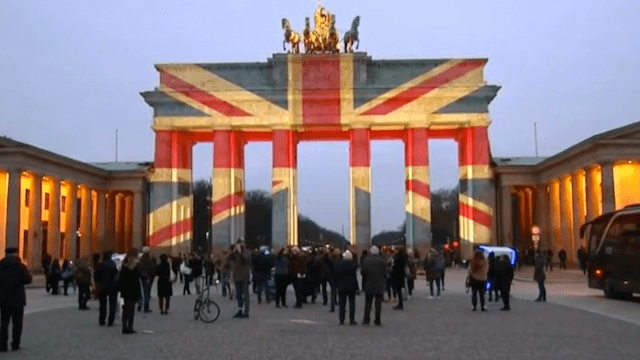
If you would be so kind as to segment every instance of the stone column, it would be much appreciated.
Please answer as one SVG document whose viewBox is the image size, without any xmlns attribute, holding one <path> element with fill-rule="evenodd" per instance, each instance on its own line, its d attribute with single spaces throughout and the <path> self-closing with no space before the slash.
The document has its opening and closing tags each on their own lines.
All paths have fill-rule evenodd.
<svg viewBox="0 0 640 360">
<path fill-rule="evenodd" d="M 615 198 L 614 187 L 613 166 L 613 162 L 606 162 L 601 164 L 602 193 L 602 209 L 604 213 L 610 212 L 615 210 Z"/>
<path fill-rule="evenodd" d="M 356 129 L 350 131 L 350 239 L 351 245 L 357 246 L 360 250 L 369 248 L 371 244 L 371 179 L 370 156 L 370 129 Z"/>
<path fill-rule="evenodd" d="M 502 237 L 501 241 L 504 245 L 509 246 L 514 246 L 513 219 L 513 211 L 512 202 L 511 187 L 502 185 L 500 191 L 500 196 L 501 204 L 500 208 L 501 218 L 501 231 Z M 521 249 L 516 249 L 519 251 Z"/>
<path fill-rule="evenodd" d="M 78 206 L 77 205 L 77 184 L 69 182 L 69 188 L 67 204 L 67 224 L 66 247 L 66 258 L 69 260 L 74 260 L 77 256 L 76 251 L 78 226 L 77 219 Z"/>
<path fill-rule="evenodd" d="M 180 219 L 181 206 L 191 209 L 193 205 L 192 187 L 192 151 L 193 141 L 190 134 L 176 131 L 156 131 L 155 169 L 150 178 L 149 189 L 149 234 L 147 245 L 160 251 L 171 252 L 172 255 L 177 255 L 183 245 L 182 242 L 186 242 L 186 248 L 190 249 L 192 240 L 192 217 Z"/>
<path fill-rule="evenodd" d="M 536 224 L 540 229 L 540 235 L 539 248 L 548 248 L 551 243 L 551 229 L 550 214 L 552 214 L 549 200 L 549 195 L 546 184 L 536 186 L 537 199 L 536 206 L 536 216 L 535 220 Z"/>
<path fill-rule="evenodd" d="M 569 252 L 573 234 L 571 228 L 572 218 L 573 220 L 572 214 L 568 212 L 571 210 L 571 206 L 567 206 L 567 204 L 571 205 L 572 197 L 565 187 L 566 179 L 565 177 L 560 177 L 560 201 L 561 227 L 562 247 L 565 251 Z M 555 250 L 554 261 L 558 261 L 556 255 L 560 249 L 556 248 Z"/>
<path fill-rule="evenodd" d="M 460 130 L 458 138 L 459 152 L 459 220 L 462 259 L 471 259 L 474 246 L 491 243 L 492 237 L 491 230 L 493 226 L 493 210 L 495 206 L 495 190 L 492 171 L 490 167 L 490 153 L 487 127 L 468 127 Z"/>
<path fill-rule="evenodd" d="M 22 171 L 19 169 L 9 169 L 8 174 L 7 210 L 6 233 L 6 247 L 19 247 L 20 231 L 20 207 L 21 181 Z"/>
<path fill-rule="evenodd" d="M 117 251 L 116 243 L 115 239 L 116 233 L 115 225 L 116 207 L 116 203 L 117 197 L 115 192 L 111 191 L 107 193 L 106 201 L 105 222 L 105 234 L 103 242 L 103 250 L 108 250 Z"/>
<path fill-rule="evenodd" d="M 581 192 L 581 187 L 579 183 L 579 177 L 577 172 L 572 175 L 572 201 L 573 219 L 572 217 L 573 225 L 573 240 L 570 249 L 566 249 L 567 253 L 567 260 L 570 262 L 575 262 L 577 255 L 577 249 L 579 249 L 581 244 L 580 229 L 582 225 L 581 210 L 581 206 L 583 199 L 584 193 Z"/>
<path fill-rule="evenodd" d="M 244 141 L 239 132 L 223 130 L 215 132 L 214 147 L 214 154 L 212 220 L 212 237 L 213 245 L 227 246 L 235 241 L 240 237 L 244 237 Z"/>
<path fill-rule="evenodd" d="M 290 130 L 274 130 L 272 143 L 273 151 L 272 186 L 272 247 L 277 248 L 289 245 L 298 245 L 297 218 L 297 142 L 294 132 Z"/>
<path fill-rule="evenodd" d="M 82 207 L 81 212 L 82 216 L 81 229 L 81 248 L 79 256 L 84 257 L 90 259 L 92 248 L 92 227 L 93 213 L 92 215 L 93 203 L 91 193 L 91 189 L 88 187 L 84 187 L 82 193 Z"/>
<path fill-rule="evenodd" d="M 32 240 L 32 244 L 29 248 L 30 252 L 28 259 L 32 268 L 36 268 L 39 267 L 42 259 L 42 183 L 42 177 L 38 174 L 34 172 L 32 180 L 32 187 L 31 204 L 29 234 Z"/>
<path fill-rule="evenodd" d="M 106 215 L 107 211 L 106 206 L 106 193 L 100 190 L 96 190 L 97 197 L 96 216 L 97 222 L 95 225 L 97 228 L 97 238 L 95 243 L 93 243 L 92 249 L 92 253 L 102 252 L 107 250 L 106 243 L 106 238 L 107 234 L 106 229 Z"/>
<path fill-rule="evenodd" d="M 61 209 L 60 208 L 60 180 L 56 178 L 51 178 L 51 188 L 49 208 L 49 217 L 50 217 L 48 229 L 49 244 L 48 248 L 53 259 L 60 259 L 60 218 Z"/>
<path fill-rule="evenodd" d="M 145 239 L 145 235 L 144 206 L 143 197 L 141 191 L 133 191 L 133 201 L 132 236 L 132 246 L 136 248 L 141 249 L 144 245 L 146 243 Z"/>
<path fill-rule="evenodd" d="M 431 223 L 430 180 L 428 162 L 428 131 L 424 128 L 412 128 L 405 131 L 405 188 L 406 242 L 408 247 L 415 247 L 423 251 L 432 244 Z"/>
</svg>

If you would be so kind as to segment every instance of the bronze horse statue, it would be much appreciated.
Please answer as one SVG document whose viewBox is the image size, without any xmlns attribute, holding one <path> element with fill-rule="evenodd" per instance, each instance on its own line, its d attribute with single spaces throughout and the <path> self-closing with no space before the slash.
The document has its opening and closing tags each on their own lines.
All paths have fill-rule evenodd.
<svg viewBox="0 0 640 360">
<path fill-rule="evenodd" d="M 290 52 L 298 55 L 299 51 L 300 35 L 291 29 L 290 23 L 289 23 L 288 19 L 284 18 L 282 20 L 282 28 L 285 30 L 284 35 L 283 46 L 283 50 L 287 50 L 285 45 L 288 41 L 291 45 L 291 49 Z"/>
<path fill-rule="evenodd" d="M 344 40 L 344 46 L 345 52 L 349 53 L 353 53 L 353 46 L 355 42 L 357 42 L 356 49 L 358 49 L 359 45 L 359 37 L 358 28 L 360 21 L 360 16 L 356 16 L 352 23 L 351 29 L 345 33 Z"/>
</svg>

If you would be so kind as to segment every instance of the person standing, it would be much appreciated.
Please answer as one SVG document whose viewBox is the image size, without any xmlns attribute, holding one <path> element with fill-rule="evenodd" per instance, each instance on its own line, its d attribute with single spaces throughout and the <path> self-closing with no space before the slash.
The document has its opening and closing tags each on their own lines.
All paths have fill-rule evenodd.
<svg viewBox="0 0 640 360">
<path fill-rule="evenodd" d="M 560 262 L 559 268 L 562 269 L 567 269 L 566 264 L 567 258 L 567 254 L 565 250 L 563 249 L 561 249 L 558 254 L 558 255 Z"/>
<path fill-rule="evenodd" d="M 172 295 L 172 287 L 171 276 L 172 272 L 171 265 L 168 260 L 168 256 L 165 254 L 160 255 L 160 263 L 157 268 L 157 274 L 158 278 L 157 287 L 157 293 L 159 305 L 160 310 L 162 314 L 167 315 L 170 305 L 170 299 Z"/>
<path fill-rule="evenodd" d="M 258 299 L 258 304 L 262 304 L 262 294 L 264 291 L 266 303 L 269 304 L 270 302 L 270 298 L 268 293 L 267 284 L 271 277 L 271 269 L 273 268 L 273 264 L 270 259 L 269 255 L 268 246 L 262 246 L 259 251 L 253 263 L 254 282 L 256 283 L 256 291 Z"/>
<path fill-rule="evenodd" d="M 94 282 L 98 288 L 97 292 L 99 301 L 99 325 L 104 327 L 107 316 L 107 302 L 109 306 L 108 326 L 112 326 L 114 322 L 115 318 L 117 299 L 116 279 L 118 272 L 115 262 L 112 259 L 112 251 L 104 251 L 102 261 L 94 273 Z"/>
<path fill-rule="evenodd" d="M 57 259 L 52 262 L 50 269 L 49 276 L 49 277 L 51 289 L 51 294 L 54 295 L 58 295 L 59 287 L 59 282 L 61 279 L 61 273 L 60 264 L 58 259 Z"/>
<path fill-rule="evenodd" d="M 342 261 L 335 269 L 336 286 L 338 291 L 339 301 L 339 317 L 340 325 L 344 325 L 346 310 L 346 303 L 348 298 L 349 304 L 349 313 L 350 325 L 357 325 L 355 318 L 355 298 L 358 285 L 356 271 L 357 273 L 357 264 L 354 262 L 353 255 L 348 249 L 342 256 Z"/>
<path fill-rule="evenodd" d="M 52 261 L 52 256 L 47 253 L 42 256 L 41 264 L 44 272 L 45 280 L 45 289 L 47 293 L 51 290 L 50 276 L 50 272 Z"/>
<path fill-rule="evenodd" d="M 553 250 L 551 249 L 549 249 L 546 253 L 546 265 L 544 270 L 547 271 L 545 270 L 553 271 L 553 266 L 552 262 L 554 254 Z M 535 259 L 533 262 L 535 266 Z"/>
<path fill-rule="evenodd" d="M 582 273 L 586 275 L 586 274 L 587 252 L 584 246 L 585 245 L 581 246 L 577 253 L 580 269 L 584 272 Z"/>
<path fill-rule="evenodd" d="M 495 302 L 499 302 L 499 291 L 498 286 L 495 285 L 497 280 L 496 279 L 496 265 L 499 260 L 495 256 L 495 255 L 492 251 L 488 256 L 488 265 L 489 263 L 488 277 L 489 291 L 488 302 L 491 302 L 493 298 L 493 294 L 495 293 Z"/>
<path fill-rule="evenodd" d="M 140 279 L 142 283 L 143 292 L 144 298 L 144 312 L 147 313 L 153 312 L 150 308 L 151 291 L 156 271 L 156 265 L 155 260 L 151 257 L 150 250 L 149 246 L 145 246 L 141 249 L 143 253 L 140 259 L 138 268 L 140 275 Z"/>
<path fill-rule="evenodd" d="M 472 311 L 476 311 L 477 305 L 477 298 L 480 297 L 481 311 L 487 311 L 485 305 L 485 296 L 486 283 L 488 275 L 488 262 L 482 250 L 476 250 L 469 267 L 469 280 L 472 293 Z"/>
<path fill-rule="evenodd" d="M 197 254 L 193 254 L 193 257 L 190 263 L 190 266 L 192 270 L 191 276 L 191 281 L 193 281 L 195 286 L 196 294 L 200 294 L 201 290 L 201 286 L 203 279 L 202 274 L 203 276 L 203 263 L 200 255 L 196 253 Z"/>
<path fill-rule="evenodd" d="M 91 296 L 91 269 L 88 260 L 83 258 L 78 260 L 75 267 L 73 276 L 75 281 L 78 286 L 78 302 L 80 310 L 87 310 L 91 309 L 86 305 Z"/>
<path fill-rule="evenodd" d="M 387 267 L 386 262 L 379 254 L 380 252 L 378 247 L 374 245 L 370 249 L 369 254 L 366 259 L 362 262 L 362 266 L 361 271 L 363 279 L 363 290 L 365 294 L 365 305 L 363 325 L 369 325 L 372 303 L 375 297 L 375 312 L 374 325 L 381 326 L 381 305 L 385 288 Z"/>
<path fill-rule="evenodd" d="M 290 272 L 289 249 L 287 248 L 282 248 L 278 253 L 275 262 L 275 269 L 274 278 L 276 290 L 276 296 L 275 298 L 276 308 L 279 308 L 282 303 L 282 307 L 287 308 L 286 301 L 286 291 L 291 278 Z"/>
<path fill-rule="evenodd" d="M 24 286 L 32 282 L 32 277 L 27 269 L 18 256 L 18 249 L 14 247 L 10 247 L 5 250 L 6 257 L 0 261 L 0 316 L 1 320 L 0 331 L 0 352 L 6 352 L 8 349 L 8 336 L 9 322 L 12 322 L 12 341 L 11 346 L 13 351 L 20 350 L 20 345 L 23 325 L 24 309 L 26 305 L 26 296 Z"/>
<path fill-rule="evenodd" d="M 545 268 L 545 259 L 544 255 L 540 252 L 538 252 L 535 258 L 534 272 L 533 279 L 538 283 L 539 291 L 539 295 L 535 301 L 546 301 L 546 289 L 544 283 L 546 279 Z"/>
<path fill-rule="evenodd" d="M 407 257 L 404 248 L 400 248 L 397 252 L 393 263 L 391 276 L 393 285 L 394 291 L 398 298 L 398 305 L 394 306 L 393 309 L 398 310 L 403 310 L 403 290 L 405 282 L 406 274 L 405 268 L 407 265 Z"/>
<path fill-rule="evenodd" d="M 294 247 L 292 250 L 291 262 L 291 272 L 293 279 L 293 285 L 295 293 L 296 299 L 296 303 L 294 307 L 297 309 L 302 308 L 303 298 L 303 294 L 305 282 L 306 274 L 307 273 L 305 260 L 303 255 L 298 247 Z"/>
<path fill-rule="evenodd" d="M 135 304 L 141 299 L 142 295 L 140 284 L 139 262 L 137 249 L 134 248 L 129 250 L 123 262 L 118 279 L 117 288 L 124 300 L 124 303 L 122 311 L 122 334 L 132 334 L 137 332 L 133 330 L 133 326 L 135 311 Z"/>
<path fill-rule="evenodd" d="M 431 248 L 425 260 L 425 268 L 428 284 L 429 282 L 430 295 L 428 299 L 434 299 L 434 289 L 433 285 L 436 284 L 437 292 L 437 298 L 440 298 L 441 286 L 441 279 L 445 264 L 444 256 L 433 248 Z"/>
<path fill-rule="evenodd" d="M 510 289 L 511 285 L 514 275 L 514 270 L 510 263 L 510 259 L 507 255 L 503 255 L 497 259 L 495 266 L 495 282 L 493 285 L 499 291 L 501 296 L 502 296 L 503 306 L 500 310 L 505 311 L 510 311 Z"/>
<path fill-rule="evenodd" d="M 251 273 L 251 253 L 245 246 L 244 240 L 241 237 L 236 243 L 233 252 L 228 256 L 231 263 L 232 278 L 235 285 L 238 307 L 238 311 L 232 318 L 249 318 L 250 300 L 249 284 Z"/>
</svg>

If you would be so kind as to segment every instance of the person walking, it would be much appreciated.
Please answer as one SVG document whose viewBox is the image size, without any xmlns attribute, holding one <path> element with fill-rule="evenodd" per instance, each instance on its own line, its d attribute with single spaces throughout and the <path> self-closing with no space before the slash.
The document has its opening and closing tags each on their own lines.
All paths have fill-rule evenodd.
<svg viewBox="0 0 640 360">
<path fill-rule="evenodd" d="M 370 324 L 370 316 L 372 304 L 375 297 L 375 312 L 374 325 L 381 326 L 381 306 L 385 288 L 386 276 L 386 261 L 380 255 L 380 251 L 378 247 L 374 245 L 369 249 L 369 254 L 362 263 L 361 271 L 363 279 L 363 291 L 365 294 L 365 303 L 364 316 L 362 324 L 366 326 Z"/>
<path fill-rule="evenodd" d="M 52 262 L 52 256 L 47 253 L 43 255 L 42 256 L 41 264 L 42 266 L 45 278 L 45 289 L 48 294 L 51 289 L 50 275 L 50 271 Z"/>
<path fill-rule="evenodd" d="M 539 288 L 539 294 L 535 301 L 546 301 L 546 289 L 544 283 L 546 279 L 545 268 L 546 267 L 544 255 L 540 252 L 537 252 L 535 259 L 534 271 L 533 278 L 537 283 Z"/>
<path fill-rule="evenodd" d="M 160 263 L 157 268 L 157 274 L 158 278 L 157 287 L 157 292 L 159 307 L 162 314 L 167 315 L 170 305 L 170 299 L 172 295 L 172 270 L 171 265 L 166 254 L 162 254 L 160 257 Z M 174 273 L 174 280 L 176 276 Z"/>
<path fill-rule="evenodd" d="M 11 347 L 13 351 L 20 350 L 20 345 L 23 325 L 24 311 L 26 304 L 26 296 L 24 286 L 32 282 L 32 277 L 25 265 L 23 264 L 18 256 L 18 248 L 10 247 L 5 250 L 6 257 L 0 261 L 0 316 L 1 320 L 0 329 L 0 352 L 8 352 L 8 347 L 9 323 L 12 322 L 12 338 Z"/>
<path fill-rule="evenodd" d="M 190 266 L 192 270 L 191 276 L 190 274 L 191 279 L 194 283 L 196 294 L 200 294 L 201 290 L 201 285 L 203 281 L 203 262 L 199 254 L 194 254 L 190 263 Z"/>
<path fill-rule="evenodd" d="M 107 302 L 109 306 L 108 319 L 108 326 L 112 326 L 114 322 L 115 318 L 117 299 L 116 279 L 118 272 L 115 262 L 112 259 L 112 251 L 104 251 L 102 261 L 94 273 L 94 282 L 97 288 L 97 292 L 99 301 L 99 325 L 104 327 L 107 316 Z"/>
<path fill-rule="evenodd" d="M 89 263 L 87 259 L 84 258 L 77 260 L 73 275 L 76 283 L 78 287 L 78 304 L 80 310 L 87 310 L 91 309 L 87 306 L 87 303 L 91 297 L 91 269 Z"/>
<path fill-rule="evenodd" d="M 407 257 L 404 248 L 400 248 L 397 252 L 393 264 L 391 277 L 394 290 L 398 298 L 398 305 L 394 306 L 393 309 L 398 310 L 403 310 L 403 291 L 406 275 L 405 267 L 407 266 Z"/>
<path fill-rule="evenodd" d="M 503 255 L 497 259 L 495 266 L 495 283 L 493 284 L 500 293 L 501 297 L 502 295 L 503 307 L 499 310 L 506 311 L 510 311 L 510 289 L 511 285 L 514 275 L 514 270 L 510 263 L 510 259 L 507 255 Z"/>
<path fill-rule="evenodd" d="M 337 289 L 339 298 L 339 324 L 344 325 L 346 310 L 346 303 L 348 298 L 349 304 L 349 313 L 350 325 L 357 325 L 355 318 L 355 298 L 358 287 L 357 274 L 357 265 L 354 261 L 353 254 L 348 250 L 342 254 L 342 260 L 338 266 L 334 269 Z"/>
<path fill-rule="evenodd" d="M 191 294 L 190 289 L 191 274 L 192 274 L 191 262 L 190 257 L 188 259 L 185 254 L 185 258 L 182 261 L 182 263 L 180 267 L 180 273 L 182 274 L 184 283 L 183 290 L 183 295 L 189 294 L 190 295 Z"/>
<path fill-rule="evenodd" d="M 478 295 L 480 298 L 481 311 L 487 311 L 485 305 L 485 292 L 488 273 L 488 263 L 482 250 L 476 250 L 469 266 L 469 281 L 472 292 L 472 311 L 476 311 Z"/>
<path fill-rule="evenodd" d="M 142 298 L 142 293 L 140 283 L 139 262 L 137 249 L 134 248 L 129 250 L 123 262 L 118 279 L 117 288 L 124 300 L 124 304 L 122 310 L 122 334 L 132 334 L 137 332 L 133 330 L 133 325 L 135 313 L 135 305 Z"/>
<path fill-rule="evenodd" d="M 149 313 L 153 311 L 150 308 L 151 291 L 153 284 L 154 279 L 156 272 L 156 267 L 155 260 L 151 256 L 150 249 L 147 245 L 142 248 L 142 255 L 139 261 L 138 269 L 140 276 L 140 280 L 142 284 L 144 299 L 144 313 Z"/>
<path fill-rule="evenodd" d="M 559 269 L 567 269 L 566 264 L 567 258 L 567 254 L 565 250 L 563 249 L 561 249 L 558 253 L 558 257 L 560 261 Z"/>
<path fill-rule="evenodd" d="M 231 262 L 232 279 L 235 285 L 238 307 L 238 311 L 232 318 L 249 318 L 250 300 L 249 284 L 251 275 L 251 253 L 245 246 L 244 240 L 241 237 L 235 244 L 233 252 L 229 255 L 229 259 Z"/>
<path fill-rule="evenodd" d="M 73 267 L 71 263 L 67 260 L 64 260 L 62 266 L 60 277 L 63 282 L 63 294 L 64 296 L 68 296 L 68 288 L 69 284 L 73 284 L 74 279 L 73 276 Z"/>
<path fill-rule="evenodd" d="M 275 268 L 274 278 L 276 290 L 276 294 L 275 298 L 276 308 L 280 308 L 280 306 L 287 308 L 286 301 L 286 291 L 291 279 L 290 270 L 289 249 L 285 247 L 281 249 L 278 253 L 274 264 Z"/>
</svg>

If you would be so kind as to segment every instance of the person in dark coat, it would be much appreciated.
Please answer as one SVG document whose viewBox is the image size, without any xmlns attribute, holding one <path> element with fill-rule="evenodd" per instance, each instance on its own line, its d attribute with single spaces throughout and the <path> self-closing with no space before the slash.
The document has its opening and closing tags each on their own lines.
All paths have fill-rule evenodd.
<svg viewBox="0 0 640 360">
<path fill-rule="evenodd" d="M 507 255 L 503 255 L 497 259 L 495 266 L 495 282 L 491 286 L 495 286 L 502 296 L 503 306 L 500 310 L 506 311 L 510 311 L 510 289 L 511 285 L 514 275 L 514 270 L 510 263 L 510 259 Z"/>
<path fill-rule="evenodd" d="M 91 296 L 91 269 L 88 260 L 83 258 L 78 260 L 75 267 L 73 274 L 75 282 L 78 286 L 78 302 L 80 310 L 87 310 L 91 309 L 86 305 Z"/>
<path fill-rule="evenodd" d="M 374 245 L 371 248 L 367 257 L 363 260 L 361 270 L 363 280 L 363 284 L 362 288 L 365 294 L 365 307 L 363 325 L 369 325 L 371 308 L 373 299 L 375 298 L 375 315 L 374 324 L 380 326 L 381 324 L 381 305 L 385 289 L 387 265 L 385 260 L 379 254 L 379 248 Z"/>
<path fill-rule="evenodd" d="M 584 246 L 581 246 L 579 250 L 577 251 L 577 255 L 579 263 L 580 269 L 584 272 L 582 273 L 586 275 L 586 271 L 587 267 L 586 266 L 588 258 L 588 255 Z"/>
<path fill-rule="evenodd" d="M 256 284 L 256 291 L 258 299 L 258 304 L 261 304 L 262 300 L 262 294 L 264 291 L 266 303 L 268 304 L 270 303 L 270 298 L 268 293 L 267 284 L 271 277 L 271 270 L 274 265 L 269 255 L 268 246 L 262 246 L 259 252 L 256 256 L 252 264 L 253 266 L 254 281 Z"/>
<path fill-rule="evenodd" d="M 51 289 L 51 294 L 54 295 L 58 295 L 59 287 L 59 282 L 61 279 L 61 270 L 59 260 L 58 261 L 57 259 L 52 262 L 50 270 L 49 277 Z"/>
<path fill-rule="evenodd" d="M 275 268 L 274 279 L 276 290 L 276 295 L 275 300 L 277 309 L 281 305 L 286 308 L 286 291 L 291 279 L 290 269 L 289 250 L 288 248 L 284 248 L 279 251 L 277 256 L 275 260 Z"/>
<path fill-rule="evenodd" d="M 26 296 L 24 286 L 31 283 L 32 277 L 27 269 L 18 256 L 18 248 L 12 247 L 5 250 L 6 257 L 0 261 L 0 311 L 1 315 L 0 338 L 0 352 L 6 352 L 8 349 L 8 334 L 9 322 L 11 321 L 13 326 L 12 331 L 12 350 L 19 350 L 23 325 L 24 309 L 26 305 Z"/>
<path fill-rule="evenodd" d="M 51 289 L 50 276 L 50 270 L 52 262 L 52 256 L 47 253 L 42 256 L 41 264 L 44 272 L 45 280 L 45 287 L 47 294 Z"/>
<path fill-rule="evenodd" d="M 489 286 L 488 301 L 491 302 L 495 293 L 495 302 L 499 302 L 499 287 L 495 285 L 497 280 L 496 279 L 496 267 L 498 260 L 493 252 L 488 255 L 489 270 L 488 271 L 488 278 Z"/>
<path fill-rule="evenodd" d="M 123 262 L 118 279 L 117 288 L 124 300 L 124 303 L 122 313 L 123 334 L 132 334 L 136 332 L 133 329 L 133 324 L 135 312 L 135 305 L 142 297 L 140 274 L 138 268 L 139 262 L 137 249 L 133 248 L 128 252 L 126 257 Z"/>
<path fill-rule="evenodd" d="M 567 254 L 565 250 L 563 249 L 561 249 L 558 253 L 558 257 L 560 261 L 559 269 L 567 269 L 566 264 L 567 258 Z"/>
<path fill-rule="evenodd" d="M 539 295 L 535 301 L 546 301 L 546 289 L 544 283 L 546 279 L 545 269 L 546 265 L 545 260 L 545 256 L 540 252 L 538 252 L 535 258 L 534 272 L 533 279 L 538 283 L 539 289 Z"/>
<path fill-rule="evenodd" d="M 157 266 L 156 273 L 158 277 L 157 288 L 157 293 L 159 305 L 162 314 L 167 315 L 170 305 L 170 299 L 172 295 L 172 289 L 171 276 L 172 270 L 166 254 L 162 254 L 160 257 L 160 264 Z"/>
<path fill-rule="evenodd" d="M 73 283 L 73 269 L 72 265 L 68 260 L 64 260 L 62 266 L 60 277 L 63 282 L 63 294 L 64 296 L 68 296 L 68 288 L 69 284 Z"/>
<path fill-rule="evenodd" d="M 142 248 L 143 254 L 139 260 L 139 264 L 138 269 L 140 275 L 140 279 L 142 283 L 143 292 L 144 312 L 147 313 L 153 312 L 150 308 L 151 291 L 152 289 L 154 278 L 156 274 L 156 264 L 150 253 L 150 248 L 146 246 Z M 138 310 L 140 311 L 140 307 Z"/>
<path fill-rule="evenodd" d="M 291 268 L 291 272 L 293 279 L 293 283 L 296 299 L 296 303 L 294 308 L 301 308 L 302 306 L 304 294 L 304 287 L 306 279 L 307 273 L 305 258 L 299 248 L 294 247 L 292 251 L 291 262 L 290 260 Z"/>
<path fill-rule="evenodd" d="M 342 257 L 342 262 L 334 269 L 335 273 L 336 285 L 339 297 L 339 317 L 340 325 L 344 325 L 346 309 L 346 302 L 348 297 L 349 303 L 349 309 L 350 325 L 356 325 L 355 318 L 355 300 L 356 292 L 358 289 L 358 283 L 356 274 L 357 268 L 357 263 L 354 262 L 353 256 L 350 251 L 346 251 Z"/>
<path fill-rule="evenodd" d="M 112 251 L 105 251 L 103 254 L 103 258 L 97 269 L 94 273 L 94 282 L 97 288 L 97 293 L 99 301 L 99 325 L 104 327 L 107 316 L 107 302 L 109 305 L 109 309 L 108 326 L 112 326 L 114 322 L 115 318 L 117 299 L 116 278 L 118 271 L 115 263 L 112 259 Z"/>
<path fill-rule="evenodd" d="M 401 247 L 396 254 L 393 264 L 392 269 L 391 277 L 394 290 L 398 297 L 398 305 L 392 308 L 398 310 L 403 310 L 403 290 L 406 276 L 405 269 L 407 265 L 407 256 L 405 250 Z"/>
</svg>

